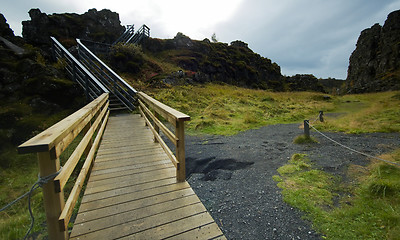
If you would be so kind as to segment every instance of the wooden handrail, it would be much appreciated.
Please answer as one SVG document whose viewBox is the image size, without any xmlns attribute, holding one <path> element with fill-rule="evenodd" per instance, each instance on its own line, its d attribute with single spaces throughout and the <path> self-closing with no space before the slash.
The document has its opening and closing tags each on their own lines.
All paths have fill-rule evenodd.
<svg viewBox="0 0 400 240">
<path fill-rule="evenodd" d="M 184 129 L 184 122 L 190 120 L 190 116 L 180 112 L 158 101 L 142 92 L 138 92 L 139 100 L 139 109 L 141 114 L 144 118 L 146 123 L 153 133 L 155 142 L 159 142 L 162 147 L 176 168 L 176 177 L 178 182 L 185 181 L 186 177 L 185 162 L 185 152 Z M 159 130 L 161 130 L 176 147 L 175 156 L 167 145 L 159 135 Z M 175 127 L 175 134 L 170 131 L 159 119 L 159 115 L 163 117 Z"/>
<path fill-rule="evenodd" d="M 18 153 L 30 153 L 37 152 L 38 156 L 40 173 L 41 177 L 48 176 L 58 172 L 59 174 L 51 181 L 43 185 L 43 189 L 44 205 L 46 213 L 49 239 L 69 239 L 67 226 L 78 198 L 84 182 L 88 174 L 101 138 L 107 122 L 109 114 L 108 105 L 108 93 L 104 93 L 96 99 L 84 107 L 36 136 L 19 146 Z M 86 151 L 86 159 L 73 188 L 65 204 L 63 189 L 70 176 L 79 161 Z M 60 172 L 60 163 L 59 156 L 78 135 L 82 130 L 85 134 L 84 136 L 69 158 Z M 92 142 L 93 136 L 97 132 L 94 142 Z"/>
<path fill-rule="evenodd" d="M 57 151 L 54 156 L 58 157 L 73 140 L 86 125 L 93 117 L 97 113 L 100 108 L 108 99 L 108 93 L 104 93 L 99 97 L 88 104 L 84 107 L 79 110 L 61 121 L 22 144 L 18 148 L 18 153 L 31 153 L 38 152 Z"/>
</svg>

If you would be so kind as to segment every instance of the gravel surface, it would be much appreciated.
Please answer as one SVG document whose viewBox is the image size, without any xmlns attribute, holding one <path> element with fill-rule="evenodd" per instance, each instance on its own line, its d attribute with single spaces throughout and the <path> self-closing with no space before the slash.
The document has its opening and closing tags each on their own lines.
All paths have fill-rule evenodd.
<svg viewBox="0 0 400 240">
<path fill-rule="evenodd" d="M 311 223 L 302 219 L 303 213 L 286 204 L 282 199 L 281 190 L 277 187 L 277 183 L 272 180 L 272 176 L 278 174 L 277 169 L 286 163 L 294 153 L 307 153 L 315 166 L 335 175 L 344 175 L 349 164 L 367 165 L 368 161 L 366 157 L 349 151 L 330 142 L 314 131 L 310 133 L 320 142 L 309 145 L 300 145 L 291 143 L 295 137 L 302 134 L 303 130 L 299 128 L 300 124 L 284 124 L 264 127 L 256 130 L 251 130 L 232 136 L 186 136 L 186 160 L 188 181 L 222 230 L 228 239 L 322 239 L 311 227 Z M 351 135 L 339 133 L 325 133 L 330 137 L 352 148 L 376 156 L 400 147 L 399 134 L 386 134 L 382 133 Z"/>
</svg>

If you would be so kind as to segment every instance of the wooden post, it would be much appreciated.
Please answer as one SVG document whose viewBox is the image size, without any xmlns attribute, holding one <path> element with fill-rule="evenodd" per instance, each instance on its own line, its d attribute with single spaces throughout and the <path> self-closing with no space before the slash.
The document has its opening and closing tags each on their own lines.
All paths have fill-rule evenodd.
<svg viewBox="0 0 400 240">
<path fill-rule="evenodd" d="M 158 125 L 154 123 L 154 128 L 157 134 L 161 133 L 160 132 L 160 129 Z M 156 111 L 154 115 L 158 120 L 160 116 Z M 154 142 L 158 142 L 157 138 L 154 136 Z"/>
<path fill-rule="evenodd" d="M 309 120 L 304 120 L 304 135 L 308 138 L 310 137 L 309 124 Z"/>
<path fill-rule="evenodd" d="M 64 240 L 69 239 L 68 231 L 61 231 L 58 222 L 59 217 L 65 204 L 64 195 L 63 191 L 56 193 L 54 187 L 54 183 L 52 180 L 47 183 L 43 185 L 43 190 L 44 206 L 46 214 L 49 239 Z M 52 156 L 56 154 L 51 154 L 51 151 L 47 152 L 40 152 L 37 154 L 39 163 L 40 176 L 43 177 L 48 176 L 55 173 L 59 171 L 60 167 L 60 162 L 59 158 L 55 159 Z"/>
<path fill-rule="evenodd" d="M 318 112 L 320 113 L 319 116 L 319 118 L 320 122 L 324 122 L 323 113 L 323 111 Z"/>
<path fill-rule="evenodd" d="M 186 177 L 185 157 L 185 153 L 184 126 L 184 121 L 182 120 L 177 120 L 176 123 L 176 132 L 175 134 L 178 139 L 178 143 L 176 149 L 176 157 L 179 163 L 179 168 L 177 168 L 176 177 L 177 175 L 177 182 L 181 182 L 185 181 Z"/>
</svg>

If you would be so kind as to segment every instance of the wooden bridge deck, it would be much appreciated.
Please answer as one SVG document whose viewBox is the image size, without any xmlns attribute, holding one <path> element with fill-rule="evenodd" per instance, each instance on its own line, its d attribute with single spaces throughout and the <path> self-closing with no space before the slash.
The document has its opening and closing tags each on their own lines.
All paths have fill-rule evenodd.
<svg viewBox="0 0 400 240">
<path fill-rule="evenodd" d="M 122 115 L 110 118 L 89 179 L 71 235 L 71 239 L 208 239 L 226 239 L 217 225 L 187 182 L 176 183 L 176 171 L 173 165 L 159 144 L 153 142 L 153 136 L 150 130 L 144 126 L 144 120 L 138 115 Z"/>
</svg>

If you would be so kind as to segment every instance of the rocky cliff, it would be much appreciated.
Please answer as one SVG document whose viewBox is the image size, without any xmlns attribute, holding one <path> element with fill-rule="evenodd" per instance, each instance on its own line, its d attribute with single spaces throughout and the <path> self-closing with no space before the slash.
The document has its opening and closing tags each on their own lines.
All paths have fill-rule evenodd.
<svg viewBox="0 0 400 240">
<path fill-rule="evenodd" d="M 30 9 L 29 14 L 31 20 L 22 22 L 23 28 L 22 36 L 29 43 L 38 46 L 46 45 L 50 44 L 50 36 L 54 36 L 66 45 L 70 44 L 74 44 L 75 39 L 77 38 L 104 43 L 111 43 L 116 39 L 124 32 L 125 28 L 120 25 L 119 14 L 106 9 L 99 11 L 95 9 L 91 9 L 87 12 L 81 15 L 73 13 L 56 14 L 48 15 L 46 13 L 42 13 L 39 9 Z"/>
<path fill-rule="evenodd" d="M 3 15 L 0 14 L 0 37 L 8 39 L 9 42 L 0 41 L 0 151 L 10 144 L 17 145 L 28 139 L 34 132 L 43 130 L 55 121 L 82 106 L 84 102 L 83 93 L 79 86 L 64 76 L 64 69 L 62 64 L 56 64 L 46 61 L 42 54 L 44 52 L 31 45 L 25 44 L 23 39 L 14 36 L 13 32 L 9 27 Z M 0 159 L 0 167 L 5 166 L 9 160 Z M 15 51 L 15 48 L 22 48 L 22 52 Z"/>
<path fill-rule="evenodd" d="M 378 24 L 373 25 L 372 27 L 361 32 L 361 34 L 357 42 L 356 48 L 350 58 L 347 80 L 347 88 L 349 93 L 357 93 L 372 92 L 394 90 L 400 90 L 400 9 L 389 14 L 383 26 L 383 27 Z"/>
<path fill-rule="evenodd" d="M 279 65 L 273 62 L 269 59 L 265 58 L 254 52 L 249 48 L 246 43 L 239 41 L 233 41 L 230 45 L 223 43 L 215 43 L 211 42 L 207 39 L 200 41 L 193 40 L 179 32 L 173 39 L 158 39 L 150 38 L 143 44 L 144 52 L 152 55 L 163 56 L 164 60 L 176 65 L 182 69 L 185 74 L 181 76 L 188 80 L 200 83 L 211 82 L 222 82 L 238 86 L 266 89 L 280 90 L 284 90 L 284 82 L 282 78 Z M 164 76 L 156 76 L 156 78 L 164 77 L 165 81 L 172 83 L 178 79 L 175 79 L 181 75 L 178 74 L 173 76 L 164 74 Z"/>
</svg>

